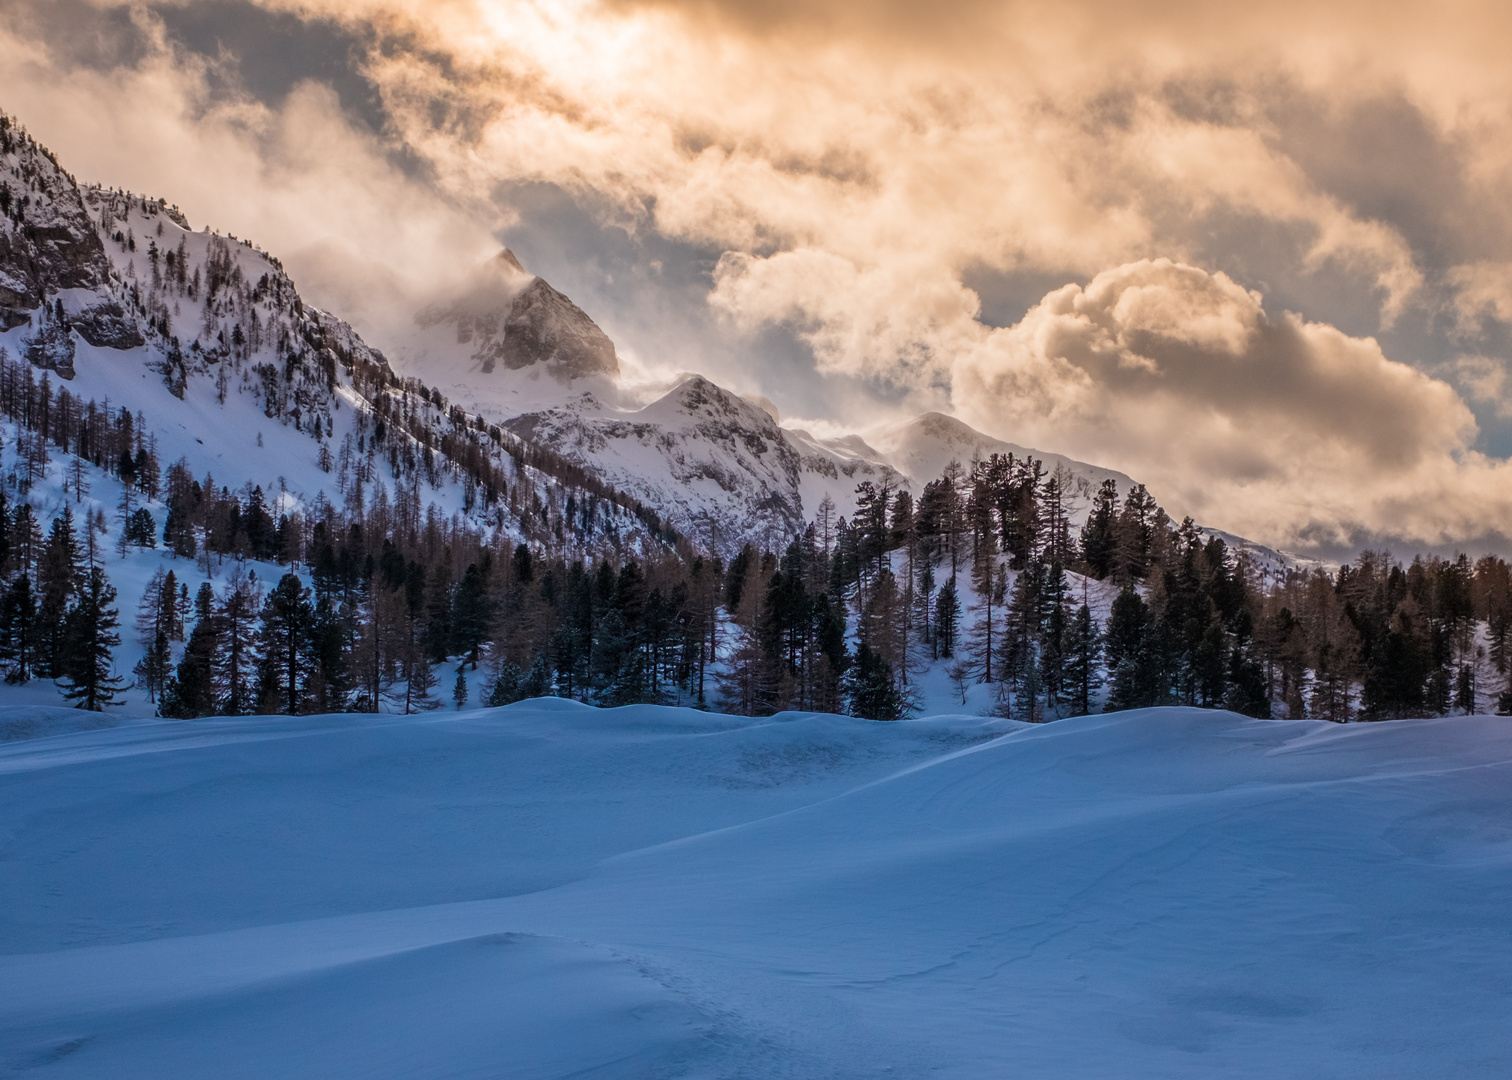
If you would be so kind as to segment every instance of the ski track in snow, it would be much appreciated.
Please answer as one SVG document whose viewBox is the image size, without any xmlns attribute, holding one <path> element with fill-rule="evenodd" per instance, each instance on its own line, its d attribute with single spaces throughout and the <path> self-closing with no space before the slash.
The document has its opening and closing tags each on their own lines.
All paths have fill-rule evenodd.
<svg viewBox="0 0 1512 1080">
<path fill-rule="evenodd" d="M 1482 716 L 1335 727 L 1166 708 L 1031 725 L 967 715 L 885 724 L 805 713 L 753 720 L 648 705 L 608 711 L 548 700 L 461 714 L 151 721 L 0 743 L 0 1074 L 72 1077 L 1506 1077 L 1512 1068 L 1512 721 Z"/>
</svg>

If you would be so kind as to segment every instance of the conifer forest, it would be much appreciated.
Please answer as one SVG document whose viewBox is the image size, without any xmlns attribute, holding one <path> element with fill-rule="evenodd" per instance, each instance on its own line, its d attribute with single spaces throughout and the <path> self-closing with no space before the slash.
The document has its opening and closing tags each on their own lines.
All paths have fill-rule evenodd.
<svg viewBox="0 0 1512 1080">
<path fill-rule="evenodd" d="M 863 481 L 850 519 L 826 501 L 805 529 L 777 551 L 746 546 L 728 563 L 698 552 L 644 509 L 540 451 L 513 449 L 558 476 L 554 497 L 544 502 L 521 470 L 518 489 L 475 448 L 489 433 L 421 386 L 399 386 L 344 458 L 346 499 L 290 515 L 261 486 L 232 492 L 180 462 L 161 463 L 139 417 L 78 399 L 9 357 L 0 364 L 0 411 L 17 432 L 16 466 L 0 491 L 0 659 L 9 682 L 54 678 L 82 708 L 106 708 L 129 680 L 147 691 L 164 717 L 428 710 L 464 699 L 472 682 L 491 705 L 554 694 L 604 706 L 678 702 L 755 716 L 790 710 L 835 711 L 885 721 L 919 709 L 918 676 L 941 664 L 958 690 L 986 683 L 998 714 L 1032 721 L 1168 703 L 1227 708 L 1250 715 L 1352 720 L 1511 709 L 1512 570 L 1497 556 L 1399 560 L 1371 550 L 1341 568 L 1278 569 L 1166 515 L 1145 489 L 1103 482 L 1075 528 L 1059 480 L 1034 459 L 1000 455 L 948 468 L 919 492 Z M 24 493 L 53 455 L 67 457 L 76 491 L 98 469 L 123 485 L 118 516 L 39 518 Z M 524 536 L 495 542 L 480 526 L 420 509 L 440 462 L 468 479 L 481 499 L 513 506 Z M 156 546 L 173 555 L 126 612 L 109 578 L 113 559 Z M 634 550 L 614 536 L 616 515 L 651 524 L 657 543 Z M 361 477 L 391 472 L 399 499 L 365 499 Z M 111 662 L 123 635 L 135 635 L 142 657 L 128 673 Z"/>
</svg>

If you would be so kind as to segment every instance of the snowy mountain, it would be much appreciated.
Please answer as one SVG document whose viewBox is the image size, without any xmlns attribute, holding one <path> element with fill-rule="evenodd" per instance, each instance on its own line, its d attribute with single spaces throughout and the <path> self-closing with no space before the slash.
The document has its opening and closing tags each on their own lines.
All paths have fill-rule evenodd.
<svg viewBox="0 0 1512 1080">
<path fill-rule="evenodd" d="M 388 353 L 396 370 L 440 388 L 449 398 L 519 437 L 545 445 L 655 509 L 680 532 L 711 551 L 730 556 L 746 542 L 780 546 L 812 519 L 825 495 L 845 514 L 853 510 L 855 486 L 864 480 L 901 486 L 905 479 L 881 458 L 781 427 L 769 410 L 692 373 L 654 390 L 624 382 L 613 343 L 582 310 L 540 278 L 530 276 L 507 249 L 484 267 L 461 299 L 420 311 L 413 331 L 394 342 Z"/>
<path fill-rule="evenodd" d="M 424 379 L 467 407 L 487 408 L 497 419 L 531 409 L 557 407 L 585 393 L 614 394 L 620 367 L 613 343 L 585 313 L 542 279 L 528 274 L 507 248 L 477 272 L 465 293 L 451 302 L 429 306 L 415 315 L 413 330 L 391 344 L 397 369 Z"/>
<path fill-rule="evenodd" d="M 777 549 L 812 520 L 826 497 L 841 515 L 852 515 L 860 482 L 910 489 L 916 495 L 954 460 L 966 468 L 994 454 L 1037 459 L 1059 482 L 1070 523 L 1080 526 L 1099 487 L 1110 479 L 1126 494 L 1137 482 L 1120 472 L 994 438 L 937 411 L 839 438 L 817 438 L 806 430 L 784 427 L 770 403 L 736 394 L 697 374 L 685 374 L 669 385 L 651 386 L 625 379 L 612 342 L 587 314 L 541 279 L 530 274 L 507 248 L 482 268 L 460 298 L 417 313 L 412 331 L 394 341 L 388 353 L 396 370 L 442 389 L 450 398 L 521 438 L 541 443 L 652 508 L 697 545 L 729 558 L 746 542 Z M 1280 570 L 1297 564 L 1292 558 L 1219 531 L 1206 529 Z"/>
<path fill-rule="evenodd" d="M 820 444 L 781 428 L 767 411 L 697 375 L 688 377 L 659 398 L 639 409 L 607 409 L 591 398 L 567 406 L 525 414 L 503 421 L 506 430 L 550 445 L 569 458 L 589 465 L 609 482 L 658 508 L 681 532 L 728 556 L 750 541 L 770 549 L 782 546 L 810 520 L 827 494 L 843 514 L 853 510 L 855 486 L 863 480 L 900 482 L 896 472 L 879 462 L 845 458 Z"/>
<path fill-rule="evenodd" d="M 1012 454 L 1016 459 L 1033 458 L 1042 462 L 1048 476 L 1059 476 L 1070 519 L 1079 524 L 1084 518 L 1096 490 L 1105 480 L 1115 480 L 1121 493 L 1130 490 L 1136 482 L 1123 473 L 996 439 L 976 430 L 957 419 L 937 412 L 928 412 L 905 421 L 888 424 L 864 433 L 867 442 L 876 448 L 875 453 L 909 479 L 918 488 L 938 477 L 952 459 L 966 466 L 995 454 Z"/>
<path fill-rule="evenodd" d="M 445 518 L 460 513 L 477 526 L 525 539 L 554 532 L 579 476 L 565 483 L 552 475 L 549 450 L 524 463 L 528 446 L 479 422 L 415 380 L 400 380 L 381 355 L 341 319 L 306 304 L 276 258 L 235 237 L 193 228 L 167 201 L 78 184 L 47 151 L 6 117 L 0 120 L 0 349 L 62 379 L 72 400 L 130 413 L 163 466 L 183 457 L 196 474 L 211 471 L 220 486 L 274 486 L 292 509 L 309 509 L 328 501 L 404 502 L 422 519 L 431 505 Z M 507 369 L 538 363 L 551 372 L 581 374 L 583 355 L 597 348 L 593 363 L 613 365 L 613 346 L 584 332 L 569 341 L 572 305 L 542 283 L 527 281 L 514 291 L 507 336 L 481 318 L 467 325 L 477 340 L 495 346 L 490 356 Z M 632 499 L 604 500 L 604 517 L 586 528 L 583 547 L 661 548 Z M 453 333 L 484 300 L 473 295 L 436 317 Z M 498 501 L 482 497 L 485 489 L 509 493 Z M 500 288 L 508 288 L 509 265 L 501 265 Z"/>
</svg>

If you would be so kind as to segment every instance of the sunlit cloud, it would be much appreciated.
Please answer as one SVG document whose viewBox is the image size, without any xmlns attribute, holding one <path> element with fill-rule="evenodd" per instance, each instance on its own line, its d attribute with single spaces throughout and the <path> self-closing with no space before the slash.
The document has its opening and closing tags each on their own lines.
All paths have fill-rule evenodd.
<svg viewBox="0 0 1512 1080">
<path fill-rule="evenodd" d="M 185 211 L 196 228 L 210 227 L 252 240 L 283 259 L 308 295 L 366 325 L 386 325 L 397 305 L 405 323 L 426 290 L 453 283 L 496 250 L 487 226 L 502 223 L 503 215 L 484 198 L 468 200 L 398 168 L 384 139 L 351 123 L 328 87 L 312 82 L 299 83 L 283 101 L 270 105 L 243 94 L 213 93 L 214 62 L 185 52 L 168 39 L 160 22 L 144 10 L 132 10 L 134 42 L 141 54 L 134 62 L 100 69 L 71 63 L 42 41 L 0 33 L 0 69 L 6 72 L 3 107 L 17 115 L 82 178 L 169 199 Z"/>
<path fill-rule="evenodd" d="M 1122 461 L 1179 511 L 1230 523 L 1240 533 L 1290 545 L 1347 544 L 1354 533 L 1408 535 L 1432 545 L 1497 531 L 1512 535 L 1512 466 L 1472 452 L 1476 422 L 1453 386 L 1384 356 L 1377 343 L 1287 314 L 1267 314 L 1259 296 L 1221 275 L 1166 260 L 1145 260 L 1099 274 L 1084 288 L 1072 284 L 1049 294 L 1015 327 L 985 332 L 957 348 L 953 383 L 958 414 L 989 433 L 1089 459 Z"/>
<path fill-rule="evenodd" d="M 1194 3 L 844 3 L 588 0 L 550 4 L 488 0 L 255 0 L 264 9 L 335 22 L 352 31 L 354 66 L 378 96 L 379 129 L 355 123 L 325 87 L 308 83 L 274 103 L 207 89 L 234 78 L 235 57 L 190 55 L 137 9 L 145 52 L 109 66 L 79 67 L 18 22 L 0 42 L 11 107 L 85 174 L 169 195 L 204 219 L 275 248 L 326 297 L 382 333 L 424 289 L 444 287 L 482 259 L 511 219 L 510 186 L 538 182 L 573 193 L 603 224 L 715 252 L 704 298 L 732 336 L 781 327 L 808 346 L 820 376 L 884 388 L 897 408 L 947 405 L 1000 436 L 1090 458 L 1149 480 L 1163 498 L 1258 539 L 1303 544 L 1392 531 L 1425 543 L 1505 529 L 1499 497 L 1471 499 L 1468 484 L 1505 484 L 1500 464 L 1474 450 L 1480 435 L 1465 398 L 1502 417 L 1501 367 L 1483 338 L 1512 319 L 1512 220 L 1504 195 L 1512 179 L 1512 70 L 1503 62 L 1512 16 L 1493 3 L 1261 3 L 1238 9 Z M 984 270 L 1045 283 L 1070 283 L 994 330 L 971 283 Z M 1390 353 L 1371 337 L 1445 317 L 1462 362 Z M 667 367 L 653 336 L 625 346 L 651 371 Z M 742 390 L 779 395 L 759 370 L 723 373 Z M 1296 316 L 1283 309 L 1316 294 L 1349 299 L 1336 315 L 1323 298 Z M 1112 343 L 1075 342 L 1097 312 Z M 1365 130 L 1359 116 L 1406 117 Z"/>
</svg>

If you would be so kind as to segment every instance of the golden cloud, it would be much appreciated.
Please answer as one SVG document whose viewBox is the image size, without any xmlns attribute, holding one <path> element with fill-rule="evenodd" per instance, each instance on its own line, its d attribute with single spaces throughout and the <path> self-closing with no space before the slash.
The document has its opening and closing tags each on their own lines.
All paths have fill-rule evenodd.
<svg viewBox="0 0 1512 1080">
<path fill-rule="evenodd" d="M 1284 544 L 1348 543 L 1353 532 L 1406 536 L 1433 545 L 1497 530 L 1512 535 L 1512 466 L 1472 452 L 1478 429 L 1470 412 L 1451 385 L 1383 356 L 1377 343 L 1290 315 L 1269 316 L 1258 297 L 1221 274 L 1160 258 L 1140 261 L 1099 274 L 1084 288 L 1072 284 L 1050 293 L 1014 327 L 982 332 L 970 348 L 958 351 L 953 373 L 954 404 L 961 417 L 1000 437 L 1097 461 L 1117 461 L 1177 508 L 1267 542 Z"/>
<path fill-rule="evenodd" d="M 1266 314 L 1260 295 L 1211 268 L 1213 235 L 1238 223 L 1277 239 L 1301 275 L 1335 273 L 1369 295 L 1381 327 L 1445 301 L 1467 333 L 1487 317 L 1512 322 L 1512 217 L 1501 207 L 1512 173 L 1511 10 L 1494 3 L 1127 2 L 759 0 L 254 0 L 267 8 L 342 22 L 366 45 L 358 64 L 380 94 L 386 128 L 376 135 L 354 128 L 320 87 L 305 87 L 281 105 L 208 102 L 197 65 L 163 40 L 139 66 L 62 81 L 46 49 L 18 32 L 1 44 L 15 110 L 91 174 L 169 193 L 210 219 L 284 249 L 311 249 L 305 265 L 334 283 L 374 264 L 412 286 L 472 262 L 501 218 L 490 200 L 499 185 L 540 180 L 578 193 L 608 221 L 721 251 L 709 300 L 738 330 L 785 322 L 811 345 L 820 371 L 880 379 L 923 402 L 950 386 L 966 420 L 1138 474 L 1214 523 L 1279 541 L 1328 530 L 1400 528 L 1423 540 L 1511 527 L 1498 494 L 1476 501 L 1468 484 L 1506 485 L 1503 467 L 1474 454 L 1475 422 L 1452 386 L 1385 357 L 1377 343 L 1301 317 Z M 1348 129 L 1352 109 L 1385 98 L 1403 103 L 1452 173 L 1454 234 L 1427 251 L 1390 198 L 1367 198 L 1359 169 L 1324 176 L 1278 118 L 1299 99 L 1320 116 L 1320 130 Z M 978 269 L 1087 283 L 1051 292 L 1015 327 L 985 327 L 969 273 Z M 423 177 L 393 167 L 394 150 L 425 166 Z M 162 149 L 152 161 L 131 159 L 143 145 Z M 115 102 L 93 119 L 91 102 Z"/>
</svg>

